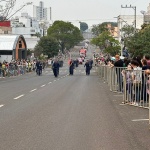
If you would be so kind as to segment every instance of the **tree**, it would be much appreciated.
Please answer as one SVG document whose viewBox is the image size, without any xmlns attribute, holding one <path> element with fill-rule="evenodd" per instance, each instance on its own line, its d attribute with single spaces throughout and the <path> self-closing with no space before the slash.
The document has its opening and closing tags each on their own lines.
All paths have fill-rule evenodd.
<svg viewBox="0 0 150 150">
<path fill-rule="evenodd" d="M 82 32 L 88 29 L 88 24 L 84 22 L 80 22 L 80 31 L 82 31 Z"/>
<path fill-rule="evenodd" d="M 59 21 L 55 21 L 51 27 L 50 26 L 48 30 L 47 33 L 48 31 L 48 36 L 53 37 L 58 41 L 61 47 L 62 52 L 64 53 L 64 49 L 67 47 L 68 48 L 70 48 L 74 46 L 78 43 L 83 40 L 83 36 L 82 36 L 80 31 L 79 28 L 75 27 L 74 25 L 69 22 Z"/>
<path fill-rule="evenodd" d="M 113 22 L 103 22 L 102 24 L 94 25 L 93 25 L 92 29 L 92 33 L 96 36 L 100 36 L 98 35 L 105 31 L 109 31 L 108 23 L 109 24 L 111 25 L 111 28 L 113 28 L 117 26 L 117 23 Z"/>
<path fill-rule="evenodd" d="M 127 47 L 129 52 L 133 55 L 131 56 L 138 56 L 138 55 L 142 56 L 148 53 L 150 53 L 150 35 L 149 37 L 150 33 L 150 25 L 144 25 L 142 29 L 134 34 L 134 35 L 129 38 L 126 44 Z"/>
<path fill-rule="evenodd" d="M 16 0 L 1 0 L 0 3 L 1 1 L 0 8 L 0 18 L 1 16 L 0 20 L 2 20 L 2 21 L 6 19 L 10 14 L 14 7 L 16 2 Z"/>
<path fill-rule="evenodd" d="M 38 38 L 42 37 L 40 36 L 42 35 L 38 32 L 36 32 L 35 36 Z"/>
<path fill-rule="evenodd" d="M 48 36 L 43 36 L 45 37 L 40 38 L 40 40 L 36 46 L 35 47 L 34 52 L 36 57 L 38 57 L 42 54 L 44 55 L 48 55 L 48 58 L 55 56 L 59 51 L 59 44 L 56 40 L 56 39 L 53 38 Z"/>
<path fill-rule="evenodd" d="M 104 52 L 107 53 L 111 54 L 113 56 L 119 53 L 121 48 L 120 49 L 119 41 L 114 39 L 110 34 L 110 33 L 109 31 L 105 31 L 103 32 L 97 37 L 92 39 L 91 43 L 96 45 L 100 47 L 102 49 L 103 49 Z"/>
</svg>

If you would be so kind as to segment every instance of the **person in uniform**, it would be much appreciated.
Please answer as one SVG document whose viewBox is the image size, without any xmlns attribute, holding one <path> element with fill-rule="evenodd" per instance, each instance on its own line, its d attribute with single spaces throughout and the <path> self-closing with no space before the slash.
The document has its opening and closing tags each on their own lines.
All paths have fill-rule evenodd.
<svg viewBox="0 0 150 150">
<path fill-rule="evenodd" d="M 38 76 L 39 74 L 39 77 L 42 73 L 42 63 L 39 61 L 37 61 L 36 64 L 36 72 Z"/>
<path fill-rule="evenodd" d="M 73 60 L 70 60 L 69 69 L 69 74 L 72 75 L 73 75 L 74 71 L 74 65 Z"/>
<path fill-rule="evenodd" d="M 86 75 L 90 75 L 90 70 L 91 68 L 90 67 L 89 60 L 87 60 L 84 66 L 85 68 L 86 66 L 85 72 L 86 70 Z"/>
<path fill-rule="evenodd" d="M 53 72 L 55 77 L 57 77 L 59 73 L 59 64 L 57 60 L 55 60 L 52 66 Z"/>
</svg>

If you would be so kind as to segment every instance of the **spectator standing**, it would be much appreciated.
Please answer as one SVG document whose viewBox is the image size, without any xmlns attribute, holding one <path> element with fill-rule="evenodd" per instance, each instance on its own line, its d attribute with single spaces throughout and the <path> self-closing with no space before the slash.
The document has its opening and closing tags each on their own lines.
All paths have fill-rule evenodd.
<svg viewBox="0 0 150 150">
<path fill-rule="evenodd" d="M 147 65 L 150 66 L 150 56 L 149 55 L 145 55 L 145 58 L 147 62 Z"/>
<path fill-rule="evenodd" d="M 123 68 L 123 61 L 121 60 L 119 55 L 116 55 L 115 57 L 115 61 L 114 66 L 116 70 L 117 78 L 117 82 L 119 86 L 119 90 L 118 88 L 119 92 L 122 92 L 123 86 L 123 81 L 121 73 Z"/>
</svg>

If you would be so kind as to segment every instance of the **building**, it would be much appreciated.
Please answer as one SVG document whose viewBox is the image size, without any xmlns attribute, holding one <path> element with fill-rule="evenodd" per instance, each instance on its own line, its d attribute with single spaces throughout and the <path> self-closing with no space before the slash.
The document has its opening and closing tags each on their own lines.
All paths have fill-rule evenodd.
<svg viewBox="0 0 150 150">
<path fill-rule="evenodd" d="M 108 23 L 110 24 L 107 24 L 108 31 L 110 32 L 112 36 L 116 39 L 118 38 L 118 27 L 114 26 L 111 25 L 113 24 Z"/>
<path fill-rule="evenodd" d="M 11 34 L 12 32 L 11 24 L 10 21 L 0 21 L 0 34 Z"/>
<path fill-rule="evenodd" d="M 0 35 L 0 60 L 1 62 L 5 61 L 10 62 L 11 60 L 26 59 L 27 57 L 27 47 L 25 39 L 22 35 Z"/>
<path fill-rule="evenodd" d="M 39 22 L 34 18 L 29 16 L 28 13 L 22 13 L 20 17 L 16 17 L 11 20 L 12 32 L 12 34 L 24 35 L 24 37 L 29 38 L 37 36 L 37 34 L 43 35 L 41 34 L 43 34 L 43 30 L 44 29 L 40 28 Z"/>
<path fill-rule="evenodd" d="M 27 46 L 29 50 L 34 51 L 35 46 L 37 45 L 39 40 L 41 39 L 39 38 L 25 38 Z"/>
<path fill-rule="evenodd" d="M 147 8 L 147 12 L 143 11 L 140 12 L 142 13 L 144 17 L 143 22 L 147 24 L 149 24 L 150 22 L 150 3 L 149 6 Z"/>
<path fill-rule="evenodd" d="M 33 4 L 33 17 L 35 17 L 38 21 L 42 21 L 42 20 L 46 21 L 50 21 L 51 19 L 51 7 L 47 8 L 44 8 L 44 2 L 40 1 L 39 6 L 34 6 Z"/>
<path fill-rule="evenodd" d="M 150 15 L 150 2 L 148 8 L 147 6 L 147 10 L 146 14 L 149 15 Z"/>
</svg>

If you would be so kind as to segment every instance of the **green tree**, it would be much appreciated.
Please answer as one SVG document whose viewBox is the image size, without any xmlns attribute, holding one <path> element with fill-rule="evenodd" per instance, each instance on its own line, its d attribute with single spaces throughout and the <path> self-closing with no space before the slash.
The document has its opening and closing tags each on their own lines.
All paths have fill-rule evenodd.
<svg viewBox="0 0 150 150">
<path fill-rule="evenodd" d="M 137 55 L 143 56 L 145 54 L 150 53 L 150 41 L 149 43 L 150 39 L 150 25 L 147 25 L 144 27 L 139 31 L 129 38 L 126 44 L 130 53 L 133 55 L 131 56 L 139 56 Z"/>
<path fill-rule="evenodd" d="M 119 41 L 114 39 L 110 34 L 110 33 L 109 31 L 105 31 L 103 32 L 97 37 L 92 39 L 91 43 L 96 45 L 100 47 L 101 50 L 102 48 L 104 52 L 107 53 L 111 54 L 113 56 L 117 54 L 119 54 L 121 47 L 120 49 Z"/>
<path fill-rule="evenodd" d="M 98 35 L 105 31 L 109 31 L 108 24 L 111 24 L 112 29 L 113 28 L 117 26 L 117 23 L 113 22 L 103 22 L 102 24 L 94 25 L 93 25 L 92 29 L 92 33 L 96 36 L 100 36 Z"/>
<path fill-rule="evenodd" d="M 38 43 L 35 47 L 34 52 L 36 57 L 38 57 L 42 54 L 44 55 L 48 55 L 48 58 L 52 57 L 56 55 L 57 55 L 58 52 L 60 47 L 59 48 L 59 44 L 56 40 L 56 39 L 53 38 L 48 36 L 43 36 L 45 37 L 40 38 L 40 41 Z"/>
<path fill-rule="evenodd" d="M 42 35 L 38 32 L 34 35 L 38 38 L 42 37 L 40 36 Z"/>
<path fill-rule="evenodd" d="M 50 26 L 48 30 L 47 33 L 48 31 L 48 36 L 53 37 L 58 41 L 61 47 L 62 52 L 64 53 L 64 49 L 67 47 L 68 48 L 70 48 L 74 46 L 78 43 L 83 40 L 83 36 L 82 36 L 80 31 L 79 28 L 75 27 L 74 25 L 69 22 L 59 21 L 55 21 L 51 27 Z"/>
<path fill-rule="evenodd" d="M 88 24 L 84 22 L 80 22 L 80 31 L 82 31 L 82 32 L 88 29 Z"/>
</svg>

